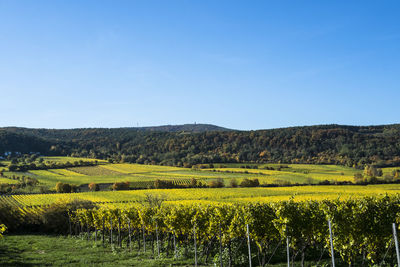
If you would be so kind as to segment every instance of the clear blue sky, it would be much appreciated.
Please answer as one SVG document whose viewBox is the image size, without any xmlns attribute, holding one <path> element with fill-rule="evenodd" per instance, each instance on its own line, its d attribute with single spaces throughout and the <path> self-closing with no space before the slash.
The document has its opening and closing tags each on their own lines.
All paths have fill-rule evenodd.
<svg viewBox="0 0 400 267">
<path fill-rule="evenodd" d="M 191 123 L 210 123 L 237 129 L 260 129 L 292 126 L 336 123 L 359 125 L 400 123 L 400 1 L 221 1 L 164 1 L 118 1 L 30 1 L 0 0 L 0 126 L 13 126 L 59 128 L 94 127 L 120 127 Z"/>
</svg>

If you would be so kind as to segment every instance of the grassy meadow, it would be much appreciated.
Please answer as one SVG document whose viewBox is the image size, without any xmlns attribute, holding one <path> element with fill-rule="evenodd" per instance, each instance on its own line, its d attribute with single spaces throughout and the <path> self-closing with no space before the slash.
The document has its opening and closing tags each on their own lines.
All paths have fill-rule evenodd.
<svg viewBox="0 0 400 267">
<path fill-rule="evenodd" d="M 184 257 L 180 255 L 175 259 L 163 253 L 158 257 L 150 250 L 144 253 L 135 241 L 131 251 L 124 247 L 120 248 L 116 246 L 111 249 L 107 246 L 104 247 L 100 241 L 96 242 L 92 240 L 88 241 L 84 238 L 52 235 L 6 235 L 0 242 L 0 263 L 4 266 L 50 266 L 69 266 L 152 266 L 156 267 L 179 266 L 194 266 L 194 255 L 193 251 L 189 251 L 190 257 Z M 328 266 L 330 258 L 325 255 L 320 261 L 306 261 L 307 266 Z M 210 258 L 207 264 L 204 263 L 204 255 L 197 266 L 219 266 L 218 258 Z M 286 263 L 279 263 L 271 262 L 268 266 L 283 267 L 288 265 Z M 284 260 L 284 253 L 280 257 Z M 182 249 L 178 251 L 182 253 Z"/>
</svg>

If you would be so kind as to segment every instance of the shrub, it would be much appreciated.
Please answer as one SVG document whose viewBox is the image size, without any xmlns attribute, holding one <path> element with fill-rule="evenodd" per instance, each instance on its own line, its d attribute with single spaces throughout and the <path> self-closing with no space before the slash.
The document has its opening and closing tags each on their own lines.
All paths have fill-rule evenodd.
<svg viewBox="0 0 400 267">
<path fill-rule="evenodd" d="M 194 188 L 198 186 L 197 180 L 194 178 L 192 178 L 190 183 L 190 187 L 193 188 Z"/>
<path fill-rule="evenodd" d="M 3 234 L 7 229 L 7 227 L 3 224 L 1 224 L 0 227 L 0 239 L 3 238 Z"/>
<path fill-rule="evenodd" d="M 93 209 L 96 205 L 91 201 L 75 199 L 76 200 L 65 202 L 67 201 L 60 201 L 53 204 L 48 207 L 41 216 L 41 222 L 43 225 L 43 230 L 47 232 L 62 233 L 64 234 L 69 231 L 69 213 L 70 213 L 79 209 Z"/>
<path fill-rule="evenodd" d="M 99 185 L 95 183 L 90 183 L 88 186 L 89 190 L 92 191 L 99 191 Z"/>
<path fill-rule="evenodd" d="M 26 217 L 20 216 L 20 212 L 18 208 L 18 207 L 8 204 L 10 203 L 1 202 L 0 205 L 0 224 L 5 224 L 8 228 L 8 230 L 12 231 L 18 229 L 21 224 L 26 220 Z"/>
<path fill-rule="evenodd" d="M 58 182 L 56 185 L 55 189 L 57 193 L 69 193 L 76 192 L 78 191 L 78 187 L 79 186 L 66 183 Z"/>
<path fill-rule="evenodd" d="M 230 187 L 234 188 L 238 187 L 238 183 L 236 179 L 232 179 L 231 181 L 230 179 Z"/>
<path fill-rule="evenodd" d="M 112 189 L 116 191 L 119 190 L 129 190 L 130 186 L 130 183 L 128 182 L 117 182 L 113 184 Z"/>
<path fill-rule="evenodd" d="M 158 179 L 154 181 L 154 188 L 157 189 L 167 189 L 174 188 L 174 184 L 173 181 L 167 181 Z"/>
<path fill-rule="evenodd" d="M 220 179 L 213 180 L 209 182 L 209 187 L 212 188 L 219 188 L 224 187 L 224 183 L 223 179 L 219 178 Z"/>
<path fill-rule="evenodd" d="M 241 187 L 255 187 L 259 186 L 259 180 L 257 179 L 253 179 L 255 180 L 247 179 L 247 178 L 243 180 L 240 184 Z"/>
<path fill-rule="evenodd" d="M 332 183 L 328 180 L 324 180 L 322 181 L 321 181 L 317 184 L 322 185 L 329 185 Z"/>
<path fill-rule="evenodd" d="M 355 173 L 354 176 L 354 182 L 357 183 L 362 183 L 364 180 L 363 174 L 359 173 Z"/>
<path fill-rule="evenodd" d="M 394 176 L 390 175 L 391 174 L 387 174 L 384 176 L 384 180 L 387 182 L 393 182 L 394 180 Z"/>
</svg>

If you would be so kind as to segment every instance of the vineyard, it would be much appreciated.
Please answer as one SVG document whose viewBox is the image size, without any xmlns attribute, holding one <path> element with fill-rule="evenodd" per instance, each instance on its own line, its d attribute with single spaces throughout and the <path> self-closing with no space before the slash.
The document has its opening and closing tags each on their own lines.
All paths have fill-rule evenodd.
<svg viewBox="0 0 400 267">
<path fill-rule="evenodd" d="M 189 168 L 120 163 L 115 164 L 102 161 L 98 164 L 31 170 L 23 172 L 4 170 L 2 179 L 16 182 L 28 177 L 37 179 L 40 184 L 52 187 L 58 182 L 75 184 L 88 189 L 88 183 L 97 183 L 104 186 L 100 191 L 72 193 L 20 194 L 0 195 L 0 222 L 7 226 L 10 233 L 35 229 L 39 232 L 65 234 L 95 245 L 113 253 L 133 254 L 155 266 L 159 260 L 185 265 L 190 264 L 205 266 L 261 266 L 290 263 L 300 265 L 326 266 L 332 256 L 336 256 L 337 265 L 370 265 L 393 266 L 396 262 L 391 223 L 400 223 L 400 183 L 367 185 L 315 185 L 327 180 L 333 182 L 352 181 L 362 170 L 347 167 L 330 165 L 278 164 L 204 164 Z M 168 181 L 175 186 L 189 186 L 194 179 L 202 185 L 220 179 L 225 187 L 217 188 L 152 189 L 156 180 Z M 262 187 L 228 187 L 233 179 L 239 183 L 245 179 L 258 179 Z M 110 191 L 113 183 L 127 181 L 132 190 Z M 382 175 L 394 175 L 398 168 L 382 168 Z M 330 252 L 331 247 L 328 220 L 332 225 L 334 255 Z M 58 156 L 55 160 L 65 165 L 71 161 Z"/>
<path fill-rule="evenodd" d="M 199 203 L 214 203 L 261 202 L 274 202 L 287 200 L 292 198 L 296 201 L 314 200 L 359 198 L 368 196 L 400 194 L 400 185 L 379 185 L 357 186 L 306 186 L 284 187 L 262 188 L 214 188 L 172 189 L 135 190 L 121 191 L 108 191 L 58 194 L 30 194 L 20 195 L 0 196 L 0 202 L 7 202 L 18 203 L 19 207 L 43 205 L 49 205 L 61 201 L 86 200 L 94 202 L 120 203 L 130 202 L 134 203 L 143 199 L 148 195 L 158 195 L 162 196 L 166 199 L 165 204 L 171 203 L 171 205 L 194 202 Z"/>
<path fill-rule="evenodd" d="M 70 167 L 40 170 L 30 170 L 23 172 L 12 172 L 3 166 L 5 177 L 0 177 L 4 183 L 12 183 L 9 177 L 16 176 L 28 176 L 38 179 L 41 184 L 53 188 L 59 182 L 80 185 L 92 183 L 105 184 L 119 182 L 129 182 L 138 186 L 143 182 L 150 182 L 159 179 L 176 181 L 177 184 L 182 183 L 178 180 L 189 180 L 194 178 L 203 183 L 208 183 L 213 180 L 218 179 L 222 179 L 227 186 L 233 178 L 239 183 L 245 179 L 258 179 L 261 184 L 317 184 L 321 182 L 328 181 L 333 183 L 338 182 L 350 182 L 354 181 L 354 175 L 362 173 L 362 170 L 341 166 L 330 165 L 280 164 L 207 164 L 198 168 L 189 168 L 138 164 L 120 163 L 115 164 L 106 162 L 100 160 L 96 166 L 90 166 Z M 80 158 L 64 157 L 41 157 L 42 161 L 49 164 L 65 164 L 69 162 L 75 162 L 84 160 Z M 395 168 L 384 168 L 383 172 L 385 176 L 396 170 Z M 86 159 L 84 161 L 93 162 L 95 160 Z M 4 166 L 10 163 L 3 161 Z"/>
<path fill-rule="evenodd" d="M 299 261 L 303 267 L 305 260 L 315 260 L 316 265 L 322 264 L 321 259 L 330 258 L 330 235 L 328 229 L 328 220 L 332 222 L 334 253 L 339 257 L 339 261 L 350 265 L 373 264 L 393 266 L 395 262 L 392 228 L 392 223 L 400 221 L 400 196 L 368 197 L 355 200 L 308 201 L 296 202 L 292 200 L 274 203 L 235 204 L 229 205 L 188 205 L 164 206 L 160 203 L 150 201 L 148 205 L 126 208 L 110 208 L 80 209 L 69 213 L 69 234 L 80 235 L 97 242 L 126 249 L 131 252 L 134 248 L 139 251 L 151 250 L 154 258 L 165 257 L 177 258 L 181 257 L 192 258 L 195 263 L 207 265 L 213 261 L 221 266 L 260 266 L 282 261 L 287 252 L 289 262 Z"/>
<path fill-rule="evenodd" d="M 30 228 L 37 226 L 43 229 L 78 237 L 113 251 L 118 248 L 119 253 L 133 253 L 155 259 L 188 260 L 199 265 L 209 266 L 214 263 L 220 266 L 249 266 L 249 259 L 252 267 L 289 262 L 302 265 L 306 262 L 313 262 L 313 266 L 324 266 L 331 259 L 328 220 L 332 223 L 334 253 L 338 266 L 347 265 L 357 266 L 362 265 L 394 266 L 396 259 L 392 231 L 392 223 L 400 223 L 400 187 L 389 194 L 378 194 L 386 189 L 382 186 L 367 186 L 363 189 L 354 186 L 354 189 L 330 199 L 325 199 L 324 194 L 337 191 L 339 187 L 333 187 L 328 190 L 320 191 L 318 195 L 309 196 L 312 187 L 301 187 L 304 197 L 299 193 L 291 197 L 288 190 L 285 196 L 282 192 L 270 192 L 269 201 L 255 188 L 247 192 L 247 198 L 235 191 L 216 193 L 218 189 L 203 195 L 203 199 L 195 200 L 200 194 L 196 195 L 193 189 L 175 190 L 140 190 L 137 195 L 128 194 L 133 191 L 68 194 L 18 195 L 0 198 L 1 206 L 10 207 L 6 212 L 3 208 L 0 214 L 0 221 L 11 227 L 25 224 Z M 217 196 L 213 202 L 208 198 L 213 195 Z M 173 191 L 168 195 L 163 195 L 169 191 Z M 113 196 L 109 193 L 118 193 Z"/>
</svg>

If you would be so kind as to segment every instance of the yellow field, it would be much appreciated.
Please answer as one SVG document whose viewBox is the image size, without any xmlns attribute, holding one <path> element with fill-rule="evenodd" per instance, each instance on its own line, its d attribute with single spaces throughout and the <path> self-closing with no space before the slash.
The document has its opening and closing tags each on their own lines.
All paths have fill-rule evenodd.
<svg viewBox="0 0 400 267">
<path fill-rule="evenodd" d="M 173 180 L 178 183 L 194 178 L 203 183 L 207 183 L 216 179 L 223 179 L 226 186 L 229 186 L 231 180 L 234 179 L 239 183 L 245 179 L 258 179 L 261 184 L 277 184 L 281 185 L 289 183 L 294 184 L 317 184 L 322 181 L 339 182 L 348 181 L 353 182 L 355 173 L 363 173 L 363 171 L 348 167 L 332 165 L 288 164 L 215 164 L 215 168 L 201 169 L 196 169 L 177 167 L 134 164 L 124 163 L 116 164 L 112 164 L 105 161 L 100 161 L 101 165 L 94 166 L 74 167 L 63 169 L 33 170 L 23 173 L 16 173 L 5 172 L 11 175 L 19 176 L 23 175 L 37 178 L 41 184 L 53 187 L 59 182 L 74 184 L 79 185 L 91 183 L 107 183 L 124 182 L 129 181 L 133 187 L 143 187 L 144 183 L 147 185 L 157 179 L 166 180 Z M 73 162 L 81 160 L 86 161 L 94 161 L 94 159 L 77 158 L 67 157 L 44 157 L 44 161 L 63 162 Z M 383 168 L 384 175 L 393 173 L 392 171 L 400 168 Z M 274 170 L 266 169 L 268 168 L 274 168 Z M 257 169 L 252 168 L 257 165 Z"/>
<path fill-rule="evenodd" d="M 0 183 L 14 184 L 18 182 L 19 181 L 11 179 L 0 177 Z"/>
<path fill-rule="evenodd" d="M 104 165 L 101 167 L 118 172 L 121 172 L 126 174 L 137 173 L 138 173 L 160 172 L 181 170 L 184 168 L 174 167 L 164 166 L 150 165 L 132 164 L 128 164 L 124 163 L 126 164 L 110 164 Z"/>
<path fill-rule="evenodd" d="M 50 172 L 53 173 L 65 176 L 86 176 L 86 175 L 76 172 L 68 170 L 69 169 L 51 169 Z"/>
<path fill-rule="evenodd" d="M 245 202 L 274 202 L 283 200 L 287 200 L 292 197 L 296 200 L 300 201 L 313 199 L 316 200 L 341 198 L 340 199 L 364 197 L 365 196 L 374 196 L 386 194 L 400 194 L 400 185 L 379 185 L 357 186 L 307 186 L 285 187 L 261 188 L 225 188 L 213 189 L 209 188 L 203 189 L 171 189 L 149 190 L 111 191 L 62 194 L 47 194 L 4 196 L 0 198 L 0 201 L 17 201 L 21 206 L 40 205 L 47 205 L 60 200 L 71 200 L 76 199 L 89 200 L 95 202 L 108 202 L 112 203 L 127 202 L 134 203 L 143 199 L 148 194 L 164 196 L 167 204 L 202 203 L 222 203 Z"/>
</svg>

